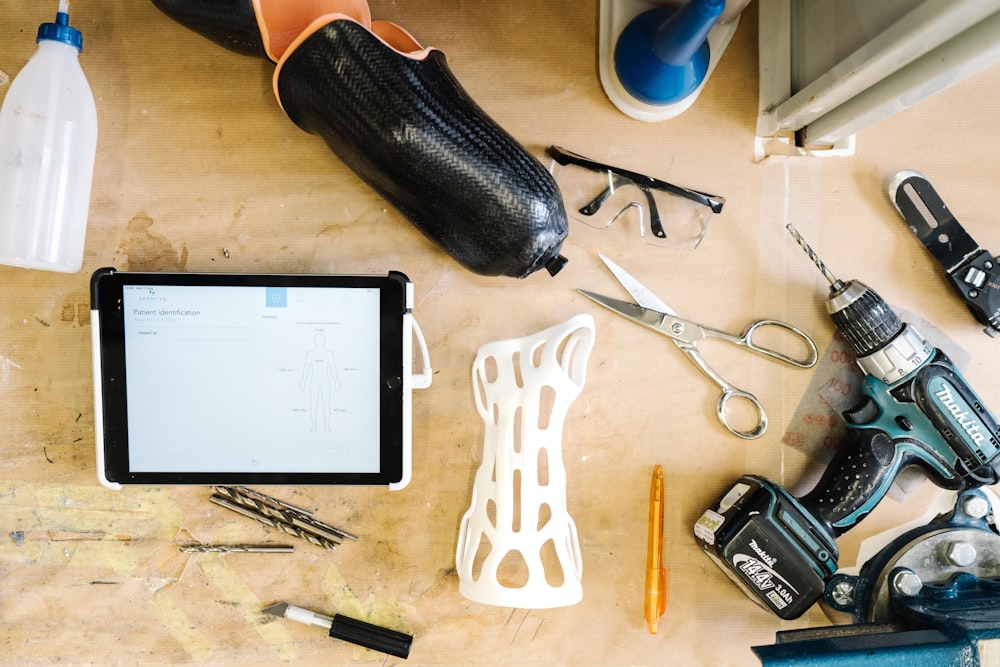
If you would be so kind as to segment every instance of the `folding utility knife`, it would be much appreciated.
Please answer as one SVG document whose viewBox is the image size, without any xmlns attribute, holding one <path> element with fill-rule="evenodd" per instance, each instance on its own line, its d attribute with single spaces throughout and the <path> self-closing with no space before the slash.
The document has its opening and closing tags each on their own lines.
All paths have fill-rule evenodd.
<svg viewBox="0 0 1000 667">
<path fill-rule="evenodd" d="M 953 286 L 969 308 L 976 320 L 985 325 L 984 332 L 993 337 L 1000 331 L 1000 273 L 998 269 L 999 258 L 979 246 L 955 218 L 927 179 L 917 171 L 907 170 L 894 175 L 889 187 L 890 198 L 911 229 L 945 270 Z"/>
</svg>

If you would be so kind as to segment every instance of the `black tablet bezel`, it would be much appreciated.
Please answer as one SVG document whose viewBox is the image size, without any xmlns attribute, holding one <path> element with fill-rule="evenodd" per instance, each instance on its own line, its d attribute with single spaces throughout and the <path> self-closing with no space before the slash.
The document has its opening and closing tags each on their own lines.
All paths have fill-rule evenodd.
<svg viewBox="0 0 1000 667">
<path fill-rule="evenodd" d="M 366 485 L 394 485 L 404 480 L 404 449 L 409 447 L 409 425 L 405 424 L 408 383 L 404 382 L 404 347 L 405 319 L 409 317 L 408 278 L 398 271 L 379 276 L 349 275 L 270 274 L 157 273 L 120 272 L 110 268 L 94 272 L 91 282 L 92 317 L 95 328 L 95 391 L 99 393 L 94 408 L 100 410 L 101 440 L 96 446 L 102 451 L 103 469 L 96 472 L 106 486 L 167 484 Z M 123 288 L 127 285 L 152 286 L 160 285 L 205 286 L 378 288 L 380 295 L 380 464 L 378 472 L 291 472 L 133 472 L 129 467 L 127 380 L 123 304 Z"/>
</svg>

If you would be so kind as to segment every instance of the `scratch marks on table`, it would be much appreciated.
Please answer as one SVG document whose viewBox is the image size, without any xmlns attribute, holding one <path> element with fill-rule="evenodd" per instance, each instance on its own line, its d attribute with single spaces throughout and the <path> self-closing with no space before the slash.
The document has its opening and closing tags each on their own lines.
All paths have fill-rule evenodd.
<svg viewBox="0 0 1000 667">
<path fill-rule="evenodd" d="M 265 606 L 244 580 L 226 561 L 222 554 L 202 554 L 197 563 L 208 581 L 221 592 L 222 603 L 230 606 L 241 613 L 247 626 L 253 628 L 266 642 L 277 650 L 283 662 L 292 662 L 298 653 L 297 644 L 291 640 L 290 629 L 286 624 L 260 623 L 261 609 Z M 187 626 L 176 629 L 182 634 L 187 633 Z M 176 631 L 171 624 L 167 628 L 173 635 Z M 192 655 L 195 659 L 199 656 Z"/>
<path fill-rule="evenodd" d="M 211 658 L 213 651 L 211 643 L 199 629 L 198 625 L 188 618 L 184 612 L 176 606 L 169 595 L 157 594 L 150 600 L 149 605 L 150 610 L 161 624 L 179 643 L 195 662 L 200 663 L 206 662 Z"/>
<path fill-rule="evenodd" d="M 50 572 L 52 578 L 100 588 L 121 586 L 131 596 L 141 591 L 146 609 L 167 634 L 173 637 L 194 662 L 211 661 L 217 639 L 199 629 L 205 626 L 189 618 L 183 598 L 185 591 L 177 587 L 191 560 L 178 552 L 174 541 L 184 520 L 184 513 L 165 490 L 130 486 L 114 493 L 97 486 L 69 485 L 0 480 L 0 505 L 4 525 L 9 527 L 8 539 L 0 539 L 0 565 Z M 210 582 L 222 592 L 222 598 L 235 601 L 250 624 L 256 626 L 254 615 L 261 606 L 244 581 L 215 554 L 196 561 Z M 281 639 L 279 624 L 272 629 L 258 629 L 280 652 L 295 644 Z"/>
<path fill-rule="evenodd" d="M 432 599 L 457 588 L 458 582 L 457 570 L 453 567 L 439 569 L 429 580 L 421 575 L 419 571 L 411 579 L 409 592 L 412 597 L 420 599 Z"/>
<path fill-rule="evenodd" d="M 21 366 L 9 357 L 0 354 L 0 385 L 7 383 L 14 369 L 20 370 Z"/>
<path fill-rule="evenodd" d="M 439 278 L 418 300 L 417 306 L 421 305 L 429 298 L 446 298 L 448 290 L 455 277 L 454 271 L 443 271 Z"/>
<path fill-rule="evenodd" d="M 4 523 L 12 529 L 12 540 L 0 540 L 0 562 L 27 563 L 33 566 L 71 567 L 90 567 L 110 570 L 122 576 L 133 576 L 149 555 L 148 550 L 133 548 L 138 540 L 171 540 L 178 530 L 183 518 L 182 514 L 164 491 L 140 489 L 109 493 L 104 488 L 14 481 L 0 481 L 0 503 L 3 507 Z"/>
<path fill-rule="evenodd" d="M 510 636 L 509 644 L 513 646 L 517 642 L 530 644 L 535 641 L 544 623 L 544 617 L 540 617 L 531 610 L 513 609 L 504 625 L 503 636 Z"/>
</svg>

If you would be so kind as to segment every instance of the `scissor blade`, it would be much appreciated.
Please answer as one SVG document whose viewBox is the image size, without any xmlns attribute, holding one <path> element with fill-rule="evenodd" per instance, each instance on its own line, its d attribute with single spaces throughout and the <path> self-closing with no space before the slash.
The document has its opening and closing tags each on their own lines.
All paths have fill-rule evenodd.
<svg viewBox="0 0 1000 667">
<path fill-rule="evenodd" d="M 661 326 L 664 320 L 664 313 L 621 300 L 578 288 L 578 292 L 610 310 L 639 324 L 661 331 Z"/>
<path fill-rule="evenodd" d="M 652 292 L 630 274 L 617 264 L 601 253 L 600 257 L 607 267 L 633 298 L 639 306 L 666 314 L 677 316 L 675 312 Z"/>
</svg>

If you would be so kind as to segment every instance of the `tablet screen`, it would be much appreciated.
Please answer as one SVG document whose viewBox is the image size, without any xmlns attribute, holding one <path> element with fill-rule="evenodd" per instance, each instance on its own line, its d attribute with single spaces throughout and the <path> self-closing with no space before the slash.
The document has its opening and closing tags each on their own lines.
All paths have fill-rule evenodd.
<svg viewBox="0 0 1000 667">
<path fill-rule="evenodd" d="M 391 289 L 385 278 L 340 285 L 298 284 L 295 278 L 258 276 L 248 281 L 256 284 L 226 284 L 217 276 L 173 281 L 136 279 L 137 274 L 115 273 L 114 307 L 96 309 L 101 328 L 104 401 L 106 468 L 115 481 L 318 481 L 393 482 L 399 467 L 401 380 L 401 323 L 404 312 L 400 289 Z"/>
</svg>

